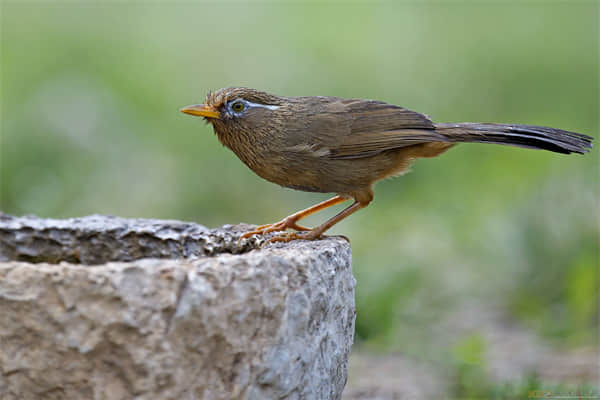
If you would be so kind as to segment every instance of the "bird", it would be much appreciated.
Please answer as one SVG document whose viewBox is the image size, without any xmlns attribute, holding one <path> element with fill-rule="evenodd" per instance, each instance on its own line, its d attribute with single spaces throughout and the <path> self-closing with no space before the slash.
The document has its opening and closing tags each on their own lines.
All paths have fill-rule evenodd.
<svg viewBox="0 0 600 400">
<path fill-rule="evenodd" d="M 263 236 L 277 231 L 266 243 L 319 239 L 335 224 L 368 205 L 373 199 L 374 182 L 390 177 L 405 174 L 415 159 L 437 157 L 459 143 L 489 143 L 543 150 L 565 154 L 575 153 L 584 154 L 592 148 L 593 138 L 583 134 L 542 126 L 494 123 L 436 123 L 427 115 L 381 101 L 322 96 L 291 97 L 279 96 L 247 87 L 227 87 L 208 93 L 203 104 L 188 105 L 179 110 L 184 113 L 201 117 L 211 124 L 220 142 L 235 153 L 239 159 L 260 177 L 284 187 L 311 192 L 334 193 L 334 197 L 288 216 L 280 221 L 260 226 L 240 236 L 240 241 L 255 235 Z M 312 229 L 297 224 L 301 219 L 330 207 L 351 200 L 352 204 L 336 215 Z"/>
</svg>

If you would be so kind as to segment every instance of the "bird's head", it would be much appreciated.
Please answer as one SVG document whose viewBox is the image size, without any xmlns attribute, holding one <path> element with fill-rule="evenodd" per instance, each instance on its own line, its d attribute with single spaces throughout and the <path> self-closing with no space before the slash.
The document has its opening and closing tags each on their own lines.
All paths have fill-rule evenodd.
<svg viewBox="0 0 600 400">
<path fill-rule="evenodd" d="M 211 123 L 222 142 L 228 145 L 232 137 L 242 134 L 259 134 L 265 127 L 273 124 L 278 119 L 279 112 L 285 102 L 285 98 L 280 97 L 253 89 L 239 87 L 220 89 L 214 92 L 209 92 L 204 104 L 192 105 L 184 107 L 180 111 L 187 114 L 204 117 L 207 122 Z"/>
</svg>

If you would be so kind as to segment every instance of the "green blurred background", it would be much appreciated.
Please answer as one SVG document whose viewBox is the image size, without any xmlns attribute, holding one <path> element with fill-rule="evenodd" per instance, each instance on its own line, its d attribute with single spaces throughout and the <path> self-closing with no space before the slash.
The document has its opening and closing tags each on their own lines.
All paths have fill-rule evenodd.
<svg viewBox="0 0 600 400">
<path fill-rule="evenodd" d="M 0 211 L 60 218 L 98 213 L 130 217 L 182 219 L 210 226 L 241 222 L 261 224 L 274 221 L 329 196 L 284 189 L 258 178 L 224 147 L 201 120 L 177 112 L 181 106 L 203 101 L 207 91 L 227 86 L 248 86 L 287 96 L 322 95 L 379 99 L 425 113 L 442 122 L 500 122 L 545 125 L 599 136 L 598 2 L 561 2 L 313 3 L 139 3 L 1 2 L 1 108 Z M 356 349 L 369 354 L 398 354 L 417 363 L 426 363 L 448 378 L 449 397 L 485 397 L 508 393 L 498 385 L 510 385 L 512 391 L 573 384 L 571 377 L 551 379 L 529 369 L 506 382 L 493 376 L 489 356 L 494 345 L 485 329 L 496 332 L 514 324 L 544 345 L 543 352 L 559 353 L 583 349 L 597 355 L 599 302 L 599 162 L 597 148 L 583 157 L 489 145 L 460 145 L 437 159 L 418 161 L 409 175 L 378 183 L 372 205 L 332 229 L 351 238 L 357 287 Z M 477 315 L 489 316 L 492 309 L 504 323 L 487 328 Z M 338 209 L 310 218 L 309 224 L 318 224 Z M 594 384 L 594 374 L 575 381 L 576 386 Z"/>
</svg>

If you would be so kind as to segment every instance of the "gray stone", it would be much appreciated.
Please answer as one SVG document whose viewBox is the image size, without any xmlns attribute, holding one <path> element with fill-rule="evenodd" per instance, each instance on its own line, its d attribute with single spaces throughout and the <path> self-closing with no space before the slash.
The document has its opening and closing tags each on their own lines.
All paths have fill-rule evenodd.
<svg viewBox="0 0 600 400">
<path fill-rule="evenodd" d="M 353 338 L 355 312 L 350 247 L 344 239 L 334 237 L 314 242 L 301 241 L 258 247 L 261 242 L 253 240 L 237 245 L 237 237 L 250 226 L 229 226 L 213 230 L 194 224 L 171 221 L 135 220 L 98 216 L 67 220 L 46 220 L 33 217 L 18 218 L 1 215 L 0 226 L 0 399 L 340 399 L 347 376 L 348 357 Z"/>
<path fill-rule="evenodd" d="M 142 219 L 127 219 L 109 216 L 94 215 L 85 217 L 61 220 L 51 219 L 42 219 L 32 216 L 14 217 L 0 213 L 0 261 L 14 260 L 19 261 L 56 263 L 60 261 L 91 265 L 104 263 L 110 261 L 129 261 L 145 258 L 193 258 L 227 253 L 240 254 L 259 247 L 263 239 L 252 238 L 238 245 L 237 239 L 241 233 L 249 230 L 252 226 L 243 224 L 234 226 L 228 225 L 221 228 L 212 230 L 198 224 L 173 221 Z"/>
</svg>

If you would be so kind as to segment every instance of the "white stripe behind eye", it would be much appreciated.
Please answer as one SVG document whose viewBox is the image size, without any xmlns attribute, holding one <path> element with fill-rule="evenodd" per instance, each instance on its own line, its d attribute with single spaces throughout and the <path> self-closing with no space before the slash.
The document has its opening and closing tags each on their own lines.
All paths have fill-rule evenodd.
<svg viewBox="0 0 600 400">
<path fill-rule="evenodd" d="M 276 110 L 280 108 L 280 106 L 272 105 L 267 105 L 256 103 L 251 102 L 249 101 L 245 101 L 246 104 L 250 107 L 258 107 L 265 108 L 271 110 Z"/>
</svg>

